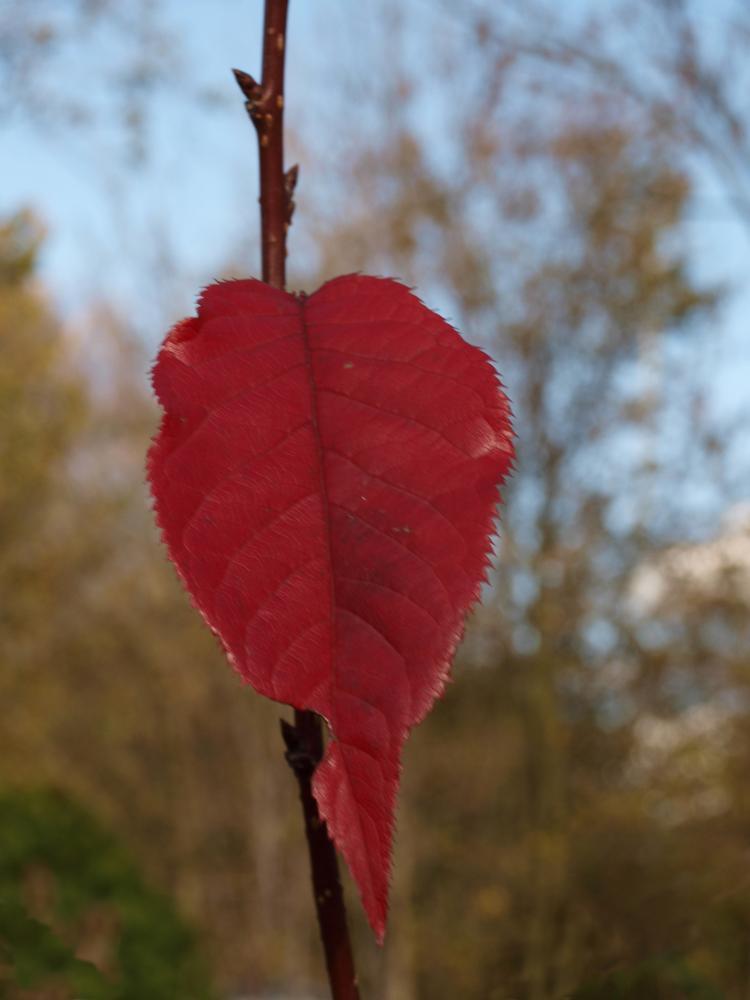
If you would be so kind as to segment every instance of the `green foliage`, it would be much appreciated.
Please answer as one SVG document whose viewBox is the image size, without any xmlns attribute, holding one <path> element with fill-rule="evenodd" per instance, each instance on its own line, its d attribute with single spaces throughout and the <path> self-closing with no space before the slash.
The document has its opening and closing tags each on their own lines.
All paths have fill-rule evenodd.
<svg viewBox="0 0 750 1000">
<path fill-rule="evenodd" d="M 78 805 L 59 792 L 47 790 L 4 791 L 0 796 L 0 952 L 8 966 L 6 985 L 30 988 L 62 982 L 85 1000 L 136 1000 L 143 998 L 205 1000 L 210 996 L 207 977 L 192 936 L 165 897 L 147 888 L 121 845 Z"/>
<path fill-rule="evenodd" d="M 94 966 L 77 958 L 72 949 L 63 944 L 45 924 L 30 917 L 21 904 L 6 897 L 0 900 L 0 958 L 4 964 L 0 968 L 0 985 L 3 997 L 12 996 L 11 987 L 31 988 L 44 987 L 72 989 L 75 995 L 90 1000 L 114 1000 L 114 989 Z"/>
</svg>

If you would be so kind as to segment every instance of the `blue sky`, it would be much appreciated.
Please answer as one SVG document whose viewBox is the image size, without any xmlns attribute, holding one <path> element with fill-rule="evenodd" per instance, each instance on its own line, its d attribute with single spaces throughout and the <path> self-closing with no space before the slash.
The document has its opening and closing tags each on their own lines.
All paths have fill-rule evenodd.
<svg viewBox="0 0 750 1000">
<path fill-rule="evenodd" d="M 181 51 L 174 88 L 161 88 L 149 103 L 146 131 L 147 159 L 140 163 L 124 163 L 127 148 L 120 125 L 112 119 L 119 109 L 98 83 L 110 79 L 123 63 L 123 46 L 116 31 L 101 31 L 61 51 L 45 75 L 53 87 L 55 77 L 62 78 L 65 95 L 97 110 L 99 117 L 94 127 L 53 126 L 18 116 L 3 131 L 3 182 L 0 188 L 0 212 L 6 214 L 25 204 L 34 207 L 50 231 L 42 262 L 44 279 L 67 314 L 73 313 L 93 295 L 105 295 L 131 307 L 142 279 L 159 248 L 156 239 L 167 240 L 183 275 L 205 282 L 220 267 L 243 234 L 256 232 L 257 179 L 255 137 L 229 69 L 234 65 L 259 74 L 262 7 L 260 0 L 220 0 L 216 3 L 167 2 L 165 20 Z M 307 55 L 306 41 L 323 33 L 333 2 L 297 3 L 290 26 L 289 93 L 299 95 L 316 91 L 316 69 Z M 216 94 L 219 102 L 202 104 L 179 94 L 182 88 Z M 296 112 L 291 96 L 290 118 Z"/>
<path fill-rule="evenodd" d="M 177 57 L 173 73 L 178 86 L 159 90 L 148 103 L 146 121 L 147 160 L 128 164 L 123 136 L 104 82 L 119 71 L 128 45 L 121 32 L 106 27 L 62 50 L 47 70 L 47 84 L 99 110 L 100 117 L 93 128 L 78 128 L 61 123 L 51 129 L 17 115 L 4 130 L 0 215 L 26 205 L 34 207 L 50 231 L 42 261 L 42 277 L 64 315 L 73 319 L 97 297 L 109 300 L 132 316 L 134 325 L 152 349 L 174 317 L 189 309 L 195 294 L 232 256 L 243 253 L 248 274 L 257 270 L 257 184 L 255 138 L 229 70 L 233 65 L 259 73 L 262 0 L 166 0 L 163 20 L 166 30 L 165 64 Z M 308 136 L 317 121 L 320 130 L 337 128 L 327 111 L 326 94 L 344 74 L 352 86 L 383 73 L 380 5 L 373 0 L 291 0 L 286 118 L 289 132 Z M 718 317 L 710 364 L 716 368 L 715 405 L 725 414 L 745 412 L 750 382 L 750 241 L 709 176 L 701 174 L 699 197 L 685 232 L 696 273 L 705 281 L 728 282 L 735 292 Z M 430 3 L 413 0 L 408 8 L 423 18 L 424 38 L 453 27 Z M 443 124 L 440 107 L 427 88 L 421 106 L 426 128 L 439 141 Z M 402 43 L 408 60 L 419 61 L 421 41 L 407 33 Z M 306 193 L 303 161 L 298 211 L 304 212 Z M 191 99 L 199 91 L 203 102 Z"/>
</svg>

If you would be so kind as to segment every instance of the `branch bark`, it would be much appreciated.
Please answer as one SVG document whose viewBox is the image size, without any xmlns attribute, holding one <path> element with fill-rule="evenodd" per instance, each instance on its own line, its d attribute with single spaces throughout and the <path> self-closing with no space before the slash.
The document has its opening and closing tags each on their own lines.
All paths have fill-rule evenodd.
<svg viewBox="0 0 750 1000">
<path fill-rule="evenodd" d="M 333 1000 L 359 1000 L 359 994 L 335 849 L 328 834 L 325 822 L 321 820 L 312 791 L 312 775 L 323 754 L 323 738 L 321 721 L 315 713 L 306 711 L 295 711 L 295 725 L 281 720 L 282 734 L 287 747 L 286 758 L 293 770 L 298 782 L 311 864 L 314 898 Z"/>
<path fill-rule="evenodd" d="M 293 196 L 298 176 L 297 165 L 285 172 L 283 141 L 284 83 L 288 0 L 265 0 L 262 75 L 260 84 L 248 73 L 235 69 L 234 75 L 245 98 L 245 106 L 257 133 L 260 171 L 260 194 L 262 273 L 263 282 L 284 289 L 286 277 L 286 238 L 294 210 Z M 281 724 L 287 759 L 298 782 L 310 858 L 315 905 L 333 1000 L 359 1000 L 359 995 L 336 853 L 325 824 L 321 819 L 312 791 L 312 775 L 323 754 L 323 732 L 320 718 L 314 712 L 295 710 L 294 725 L 282 719 Z"/>
<path fill-rule="evenodd" d="M 233 71 L 238 84 L 246 99 L 245 106 L 256 130 L 259 155 L 262 270 L 263 281 L 277 288 L 285 288 L 286 237 L 294 209 L 293 194 L 298 174 L 296 164 L 285 174 L 283 140 L 284 78 L 288 0 L 266 0 L 264 23 L 262 77 L 260 84 L 249 74 L 237 69 Z"/>
</svg>

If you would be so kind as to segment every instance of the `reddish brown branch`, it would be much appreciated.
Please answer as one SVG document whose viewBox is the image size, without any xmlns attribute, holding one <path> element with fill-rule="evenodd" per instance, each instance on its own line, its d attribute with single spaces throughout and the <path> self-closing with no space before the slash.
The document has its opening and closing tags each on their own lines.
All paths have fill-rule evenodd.
<svg viewBox="0 0 750 1000">
<path fill-rule="evenodd" d="M 284 76 L 288 0 L 265 0 L 262 79 L 260 83 L 242 70 L 233 71 L 245 99 L 245 105 L 256 130 L 259 150 L 262 270 L 263 281 L 282 290 L 285 285 L 286 237 L 294 209 L 293 195 L 299 172 L 296 165 L 285 172 L 283 144 Z M 311 711 L 295 711 L 295 725 L 282 720 L 282 732 L 286 746 L 286 757 L 298 781 L 311 863 L 314 897 L 333 1000 L 360 1000 L 358 991 L 336 853 L 312 793 L 312 776 L 323 755 L 323 732 L 320 718 Z"/>
<path fill-rule="evenodd" d="M 282 734 L 287 747 L 286 757 L 297 778 L 303 811 L 311 865 L 315 905 L 323 944 L 333 1000 L 360 1000 L 335 849 L 328 834 L 325 822 L 321 820 L 311 786 L 313 773 L 322 756 L 323 744 L 321 720 L 313 712 L 295 711 L 295 726 L 282 720 Z"/>
<path fill-rule="evenodd" d="M 283 141 L 284 78 L 288 0 L 266 0 L 264 26 L 262 79 L 259 84 L 250 74 L 234 69 L 235 77 L 246 99 L 245 106 L 257 132 L 259 153 L 262 267 L 263 281 L 282 289 L 285 284 L 286 235 L 293 210 L 293 191 L 297 176 L 296 166 L 285 175 Z"/>
</svg>

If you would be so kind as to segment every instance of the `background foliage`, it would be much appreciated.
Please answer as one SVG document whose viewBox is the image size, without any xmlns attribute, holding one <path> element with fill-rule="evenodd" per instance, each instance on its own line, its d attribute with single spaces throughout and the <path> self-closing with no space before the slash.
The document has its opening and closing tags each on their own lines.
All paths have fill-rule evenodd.
<svg viewBox="0 0 750 1000">
<path fill-rule="evenodd" d="M 203 1000 L 210 996 L 206 975 L 192 939 L 167 899 L 144 887 L 131 862 L 114 839 L 72 801 L 50 790 L 27 790 L 4 793 L 0 800 L 0 822 L 3 832 L 3 848 L 0 860 L 0 955 L 6 965 L 0 984 L 6 997 L 27 996 L 30 988 L 36 996 L 66 996 L 68 992 L 94 1000 L 185 997 Z"/>
<path fill-rule="evenodd" d="M 303 169 L 291 260 L 294 288 L 352 269 L 400 275 L 496 357 L 514 404 L 520 462 L 508 489 L 497 573 L 470 625 L 447 696 L 410 742 L 405 766 L 389 942 L 376 951 L 348 886 L 366 995 L 393 1000 L 454 998 L 746 998 L 750 979 L 750 796 L 750 618 L 750 466 L 745 445 L 749 399 L 735 375 L 749 359 L 732 340 L 731 365 L 720 368 L 728 315 L 750 282 L 747 259 L 730 252 L 723 272 L 705 249 L 714 204 L 748 235 L 750 117 L 741 96 L 750 45 L 750 19 L 743 3 L 629 2 L 576 6 L 575 16 L 548 2 L 493 4 L 460 4 L 378 5 L 357 40 L 319 33 L 325 97 L 289 92 L 290 124 Z M 53 934 L 51 949 L 93 982 L 110 973 L 84 907 L 113 914 L 123 948 L 128 919 L 161 929 L 150 944 L 175 976 L 194 966 L 195 944 L 153 886 L 198 930 L 221 996 L 316 995 L 323 981 L 294 784 L 281 757 L 277 707 L 244 690 L 191 610 L 158 544 L 143 487 L 142 460 L 156 417 L 145 378 L 152 347 L 197 285 L 157 217 L 122 268 L 148 267 L 143 296 L 128 310 L 103 291 L 75 311 L 57 304 L 39 275 L 44 230 L 34 208 L 9 212 L 0 230 L 0 617 L 0 788 L 0 876 L 4 903 Z M 58 150 L 70 142 L 103 143 L 110 163 L 122 156 L 121 185 L 144 185 L 149 151 L 148 109 L 170 86 L 194 109 L 212 97 L 192 84 L 180 34 L 168 31 L 170 4 L 148 3 L 136 18 L 148 44 L 123 21 L 125 4 L 68 2 L 65 18 L 10 2 L 0 21 L 0 52 L 14 114 Z M 43 87 L 68 45 L 84 61 L 103 30 L 122 40 L 122 65 L 101 108 L 72 86 Z M 250 198 L 235 209 L 249 235 L 235 244 L 230 231 L 203 275 L 246 272 L 255 221 Z M 185 972 L 189 986 L 140 988 L 139 996 L 204 996 L 199 972 Z M 60 881 L 56 898 L 41 876 L 21 876 L 13 852 Z M 360 43 L 390 74 L 363 77 Z M 74 921 L 58 933 L 52 897 Z M 109 146 L 103 120 L 121 129 L 122 145 Z M 249 132 L 239 146 L 242 172 L 253 151 Z M 228 168 L 216 158 L 208 166 L 217 186 Z M 93 275 L 100 266 L 93 245 L 86 259 Z M 119 240 L 116 206 L 105 221 Z M 239 113 L 225 127 L 250 130 Z"/>
</svg>

